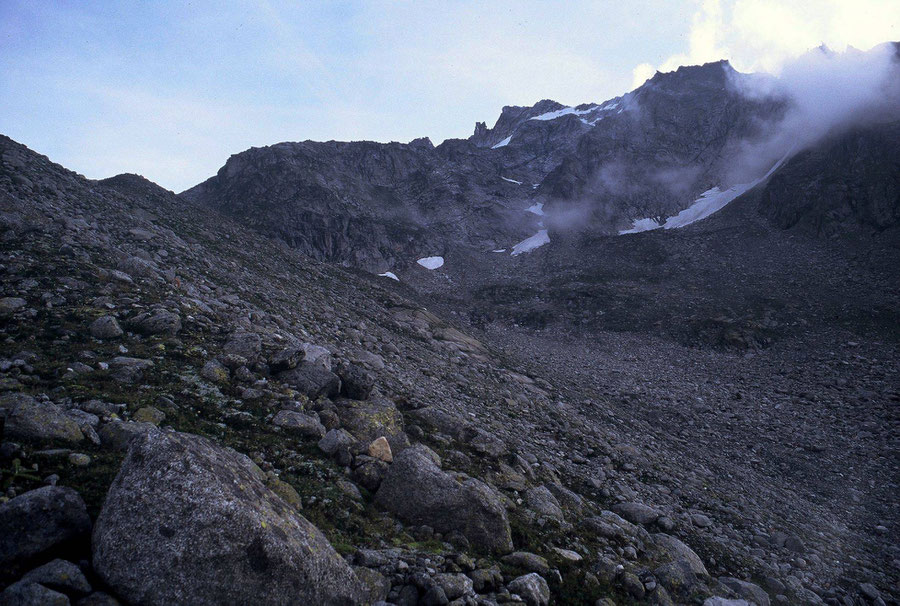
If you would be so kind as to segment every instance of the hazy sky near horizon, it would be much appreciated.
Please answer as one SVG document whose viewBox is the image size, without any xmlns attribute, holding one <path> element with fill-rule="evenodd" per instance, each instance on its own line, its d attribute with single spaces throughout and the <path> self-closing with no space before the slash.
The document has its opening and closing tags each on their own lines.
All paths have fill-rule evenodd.
<svg viewBox="0 0 900 606">
<path fill-rule="evenodd" d="M 602 101 L 633 89 L 656 72 L 727 57 L 738 70 L 778 72 L 785 61 L 823 43 L 838 51 L 850 45 L 864 50 L 884 41 L 900 39 L 900 3 L 895 0 L 745 0 L 519 1 L 385 0 L 279 2 L 272 0 L 165 2 L 43 2 L 4 0 L 0 5 L 0 132 L 93 179 L 133 171 L 178 192 L 213 175 L 229 156 L 250 147 L 304 139 L 402 141 L 428 135 L 436 144 L 447 138 L 469 136 L 478 120 L 493 125 L 503 105 L 529 105 L 548 97 L 569 105 Z"/>
</svg>

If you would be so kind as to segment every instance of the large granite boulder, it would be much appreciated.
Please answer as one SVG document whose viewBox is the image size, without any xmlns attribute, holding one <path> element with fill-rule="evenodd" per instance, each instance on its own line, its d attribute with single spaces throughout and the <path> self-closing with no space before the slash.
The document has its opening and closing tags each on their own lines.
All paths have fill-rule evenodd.
<svg viewBox="0 0 900 606">
<path fill-rule="evenodd" d="M 104 582 L 128 602 L 146 604 L 219 604 L 224 599 L 232 603 L 276 604 L 295 603 L 348 605 L 360 603 L 362 587 L 348 565 L 334 550 L 321 532 L 266 486 L 264 474 L 246 457 L 195 435 L 172 432 L 154 431 L 134 440 L 102 508 L 93 535 L 93 567 Z"/>
<path fill-rule="evenodd" d="M 415 445 L 396 455 L 376 495 L 376 503 L 395 514 L 409 524 L 427 525 L 441 532 L 460 531 L 476 549 L 504 553 L 512 550 L 511 533 L 504 506 L 495 491 L 482 482 L 473 478 L 464 477 L 458 478 L 441 470 L 436 461 L 437 457 L 424 446 Z"/>
<path fill-rule="evenodd" d="M 85 438 L 77 422 L 67 415 L 63 409 L 51 402 L 39 402 L 25 394 L 8 394 L 0 398 L 0 417 L 6 416 L 5 432 L 9 437 L 37 441 L 58 441 L 72 443 L 79 443 Z"/>
</svg>

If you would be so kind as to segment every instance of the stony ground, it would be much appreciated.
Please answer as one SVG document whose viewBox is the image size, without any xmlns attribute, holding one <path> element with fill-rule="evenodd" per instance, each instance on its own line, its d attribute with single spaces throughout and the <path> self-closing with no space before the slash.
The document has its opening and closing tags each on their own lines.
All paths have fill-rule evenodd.
<svg viewBox="0 0 900 606">
<path fill-rule="evenodd" d="M 320 264 L 132 175 L 91 183 L 6 139 L 0 141 L 0 276 L 0 416 L 1 420 L 0 584 L 5 603 L 208 603 L 255 598 L 264 603 L 526 604 L 740 603 L 894 603 L 897 583 L 896 540 L 897 345 L 847 333 L 780 339 L 763 351 L 686 348 L 670 335 L 526 329 L 502 318 L 476 318 L 425 282 L 391 280 Z M 421 307 L 427 293 L 438 293 L 433 314 Z"/>
</svg>

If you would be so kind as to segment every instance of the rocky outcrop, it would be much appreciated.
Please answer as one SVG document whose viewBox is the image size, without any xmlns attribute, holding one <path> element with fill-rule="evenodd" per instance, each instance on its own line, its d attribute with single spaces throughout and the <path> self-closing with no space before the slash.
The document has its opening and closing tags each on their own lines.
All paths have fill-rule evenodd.
<svg viewBox="0 0 900 606">
<path fill-rule="evenodd" d="M 93 565 L 100 578 L 129 602 L 148 604 L 194 603 L 217 604 L 227 594 L 229 602 L 275 604 L 294 602 L 325 604 L 357 604 L 362 590 L 350 567 L 340 558 L 320 531 L 265 486 L 265 476 L 249 459 L 197 436 L 171 432 L 154 431 L 134 442 L 107 496 L 93 533 Z"/>
</svg>

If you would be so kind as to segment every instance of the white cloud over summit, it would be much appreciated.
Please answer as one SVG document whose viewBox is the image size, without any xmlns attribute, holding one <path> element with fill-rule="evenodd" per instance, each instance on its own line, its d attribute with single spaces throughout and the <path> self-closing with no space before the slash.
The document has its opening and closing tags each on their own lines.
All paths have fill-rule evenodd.
<svg viewBox="0 0 900 606">
<path fill-rule="evenodd" d="M 639 86 L 657 71 L 668 72 L 682 65 L 700 64 L 721 59 L 728 59 L 738 71 L 762 71 L 777 74 L 788 61 L 820 45 L 824 45 L 836 51 L 843 51 L 849 46 L 864 50 L 887 41 L 900 39 L 900 3 L 895 0 L 794 0 L 790 2 L 775 0 L 701 0 L 693 17 L 687 37 L 687 48 L 668 57 L 657 65 L 647 62 L 637 65 L 633 70 L 633 87 Z"/>
</svg>

